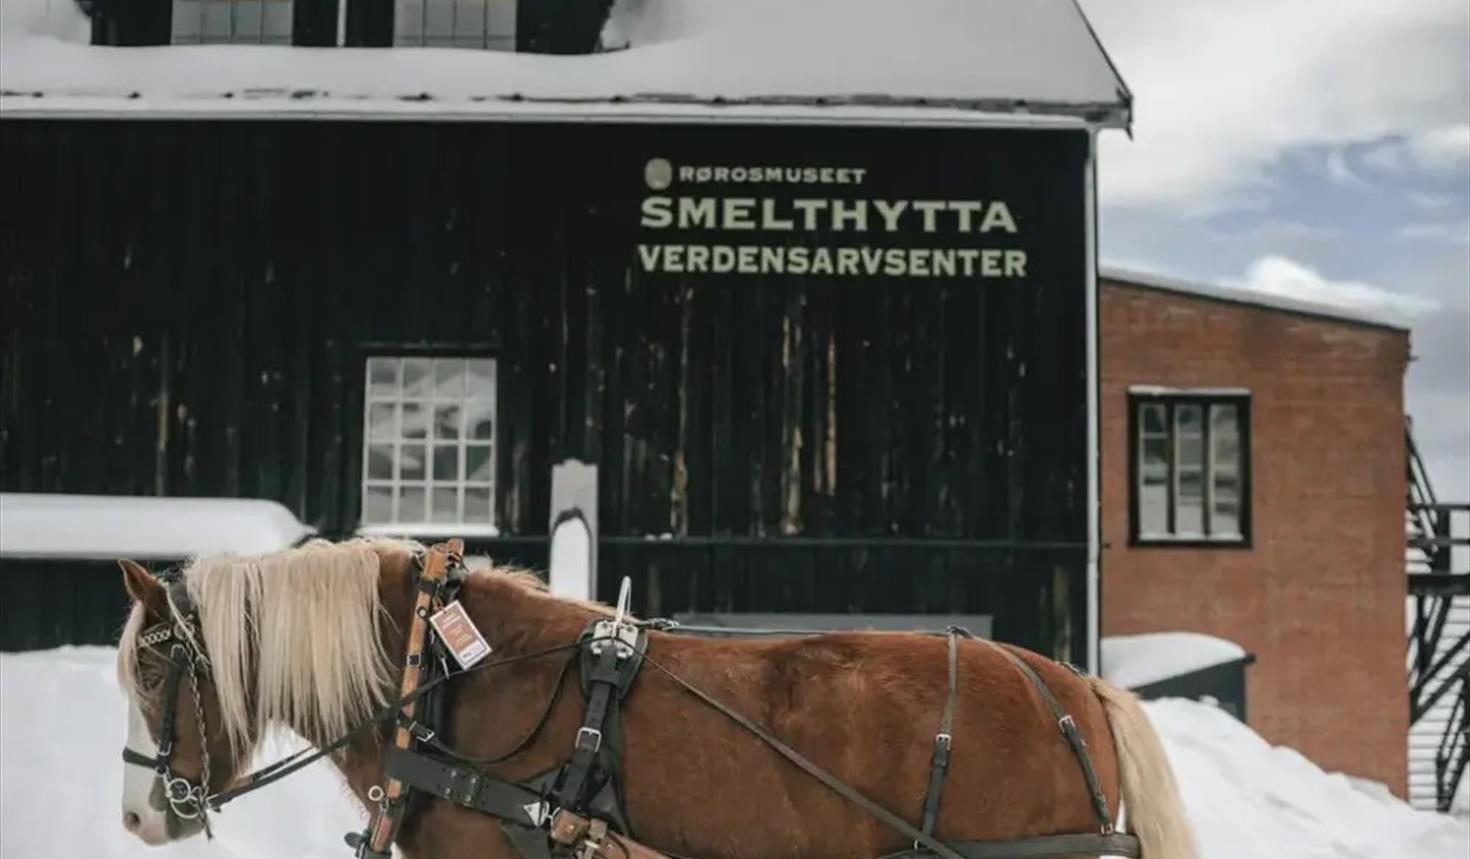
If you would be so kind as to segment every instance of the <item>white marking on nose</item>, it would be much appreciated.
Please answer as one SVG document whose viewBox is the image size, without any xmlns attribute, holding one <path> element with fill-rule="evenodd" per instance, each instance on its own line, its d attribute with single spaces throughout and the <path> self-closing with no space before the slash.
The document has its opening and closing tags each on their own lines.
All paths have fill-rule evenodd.
<svg viewBox="0 0 1470 859">
<path fill-rule="evenodd" d="M 155 772 L 148 768 L 124 762 L 123 794 L 122 799 L 123 823 L 125 828 L 149 844 L 159 844 L 167 841 L 167 813 L 150 807 L 149 798 L 155 778 Z M 145 718 L 135 702 L 129 700 L 127 747 L 146 757 L 155 757 L 159 748 L 149 733 Z"/>
</svg>

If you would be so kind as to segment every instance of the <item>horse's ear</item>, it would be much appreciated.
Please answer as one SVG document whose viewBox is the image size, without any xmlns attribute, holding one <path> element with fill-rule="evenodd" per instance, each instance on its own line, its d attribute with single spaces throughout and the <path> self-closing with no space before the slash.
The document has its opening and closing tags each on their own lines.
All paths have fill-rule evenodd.
<svg viewBox="0 0 1470 859">
<path fill-rule="evenodd" d="M 128 559 L 119 559 L 118 563 L 123 573 L 123 582 L 125 589 L 133 601 L 141 604 L 155 616 L 164 617 L 167 611 L 167 601 L 163 587 L 154 576 L 138 563 Z"/>
</svg>

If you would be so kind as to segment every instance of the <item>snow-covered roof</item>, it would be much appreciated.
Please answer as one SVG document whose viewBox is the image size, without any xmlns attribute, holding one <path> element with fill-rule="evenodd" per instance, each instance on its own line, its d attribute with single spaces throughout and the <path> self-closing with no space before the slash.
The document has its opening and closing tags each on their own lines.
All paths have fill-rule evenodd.
<svg viewBox="0 0 1470 859">
<path fill-rule="evenodd" d="M 14 493 L 0 493 L 0 556 L 9 557 L 181 560 L 207 553 L 259 554 L 291 547 L 316 531 L 298 520 L 288 509 L 275 501 L 223 498 L 173 498 Z"/>
<path fill-rule="evenodd" d="M 1102 676 L 1111 682 L 1127 688 L 1135 688 L 1196 671 L 1245 658 L 1246 652 L 1240 645 L 1227 640 L 1203 634 L 1187 632 L 1163 632 L 1137 635 L 1104 637 L 1101 642 Z"/>
<path fill-rule="evenodd" d="M 1338 320 L 1403 331 L 1411 330 L 1408 321 L 1387 311 L 1373 312 L 1361 309 L 1285 297 L 1257 291 L 1186 280 L 1133 270 L 1104 264 L 1099 267 L 1099 275 L 1102 280 L 1224 302 L 1271 309 L 1315 317 Z"/>
<path fill-rule="evenodd" d="M 1054 119 L 1125 129 L 1131 120 L 1131 94 L 1073 0 L 619 0 L 603 37 L 627 48 L 582 56 L 555 56 L 440 48 L 345 49 L 228 45 L 113 48 L 85 45 L 84 28 L 56 23 L 60 0 L 8 0 L 0 53 L 0 110 L 7 114 L 303 115 L 489 117 L 616 117 L 625 113 L 654 118 L 802 113 L 825 118 L 835 111 L 919 113 L 939 118 L 1021 122 Z"/>
</svg>

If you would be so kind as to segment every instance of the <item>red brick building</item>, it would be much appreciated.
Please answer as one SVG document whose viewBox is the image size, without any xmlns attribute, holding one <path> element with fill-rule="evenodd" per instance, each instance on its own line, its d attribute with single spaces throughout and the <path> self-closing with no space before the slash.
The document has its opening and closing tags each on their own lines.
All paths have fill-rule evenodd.
<svg viewBox="0 0 1470 859">
<path fill-rule="evenodd" d="M 1408 330 L 1350 312 L 1105 269 L 1100 280 L 1100 391 L 1102 482 L 1102 627 L 1104 636 L 1183 629 L 1235 640 L 1258 659 L 1248 672 L 1249 721 L 1268 741 L 1295 747 L 1324 768 L 1384 782 L 1400 795 L 1405 791 L 1408 715 L 1405 697 L 1405 422 L 1403 380 L 1409 355 Z"/>
</svg>

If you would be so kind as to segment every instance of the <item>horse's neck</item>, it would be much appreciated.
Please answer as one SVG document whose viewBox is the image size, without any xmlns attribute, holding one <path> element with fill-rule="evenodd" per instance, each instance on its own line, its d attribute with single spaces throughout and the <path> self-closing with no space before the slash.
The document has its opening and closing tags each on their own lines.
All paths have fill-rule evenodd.
<svg viewBox="0 0 1470 859">
<path fill-rule="evenodd" d="M 561 600 L 533 590 L 509 576 L 477 574 L 467 578 L 457 597 L 493 651 L 487 660 L 498 661 L 572 643 L 598 615 L 596 608 Z M 480 672 L 455 681 L 455 710 L 473 709 L 485 717 L 484 721 L 500 728 L 492 734 L 475 734 L 455 738 L 460 752 L 489 757 L 519 735 L 523 718 L 530 718 L 552 691 L 559 667 L 566 657 L 555 656 Z M 383 608 L 393 619 L 396 632 L 386 632 L 385 649 L 395 661 L 395 684 L 401 675 L 408 631 L 413 617 L 414 588 L 411 575 L 406 570 L 384 569 L 382 590 Z M 354 743 L 337 764 L 360 801 L 371 810 L 367 790 L 382 782 L 383 751 L 392 734 L 376 731 Z"/>
</svg>

